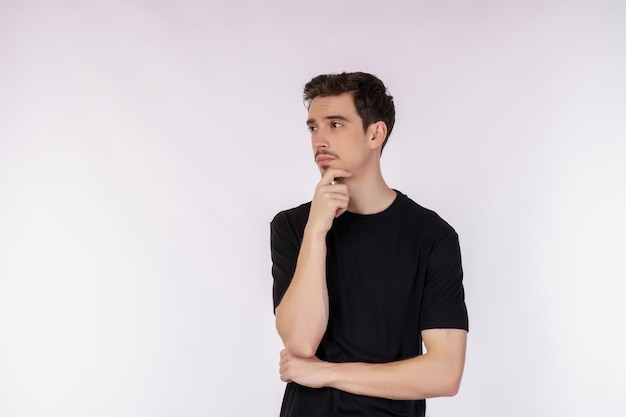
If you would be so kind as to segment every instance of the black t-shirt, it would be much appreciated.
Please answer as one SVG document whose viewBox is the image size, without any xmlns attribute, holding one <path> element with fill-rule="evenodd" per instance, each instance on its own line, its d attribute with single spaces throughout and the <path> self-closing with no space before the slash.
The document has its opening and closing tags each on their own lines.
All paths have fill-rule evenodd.
<svg viewBox="0 0 626 417">
<path fill-rule="evenodd" d="M 463 289 L 461 259 L 457 235 L 453 228 L 432 211 L 423 208 L 398 191 L 397 197 L 387 209 L 377 214 L 363 215 L 347 212 L 336 219 L 327 235 L 327 284 L 329 296 L 329 319 L 326 332 L 316 352 L 318 359 L 333 362 L 354 362 L 385 363 L 413 357 L 422 353 L 421 330 L 437 328 L 450 328 L 469 329 Z M 311 389 L 290 382 L 286 389 L 281 416 L 425 416 L 425 400 L 400 401 L 356 395 L 329 388 Z M 271 243 L 274 308 L 279 304 L 292 279 L 310 208 L 310 202 L 277 214 L 271 223 Z"/>
</svg>

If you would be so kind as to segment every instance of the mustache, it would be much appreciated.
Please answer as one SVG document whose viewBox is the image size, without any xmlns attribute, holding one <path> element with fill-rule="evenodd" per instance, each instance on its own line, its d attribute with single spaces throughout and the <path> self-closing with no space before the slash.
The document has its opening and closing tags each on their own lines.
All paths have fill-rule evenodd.
<svg viewBox="0 0 626 417">
<path fill-rule="evenodd" d="M 324 155 L 331 156 L 335 158 L 339 159 L 337 155 L 329 151 L 321 149 L 316 151 L 314 157 L 316 158 L 320 155 Z"/>
</svg>

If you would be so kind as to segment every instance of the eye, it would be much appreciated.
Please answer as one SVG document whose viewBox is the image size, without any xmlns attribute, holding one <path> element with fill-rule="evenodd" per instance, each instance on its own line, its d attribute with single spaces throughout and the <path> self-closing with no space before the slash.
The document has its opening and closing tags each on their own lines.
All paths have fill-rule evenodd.
<svg viewBox="0 0 626 417">
<path fill-rule="evenodd" d="M 307 126 L 307 127 L 310 132 L 313 132 L 317 130 L 317 127 L 310 125 Z"/>
<path fill-rule="evenodd" d="M 338 122 L 332 122 L 331 125 L 334 128 L 342 127 L 344 125 Z"/>
</svg>

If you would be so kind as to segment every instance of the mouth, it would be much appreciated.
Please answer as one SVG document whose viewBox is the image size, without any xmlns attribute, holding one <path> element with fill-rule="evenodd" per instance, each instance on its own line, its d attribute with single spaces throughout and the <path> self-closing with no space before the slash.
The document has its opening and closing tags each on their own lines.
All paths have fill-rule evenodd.
<svg viewBox="0 0 626 417">
<path fill-rule="evenodd" d="M 316 163 L 323 166 L 323 165 L 327 165 L 338 158 L 332 155 L 321 153 L 323 154 L 317 154 L 315 158 Z"/>
<path fill-rule="evenodd" d="M 335 160 L 335 158 L 328 156 L 320 156 L 316 158 L 316 162 L 320 165 L 326 165 Z"/>
</svg>

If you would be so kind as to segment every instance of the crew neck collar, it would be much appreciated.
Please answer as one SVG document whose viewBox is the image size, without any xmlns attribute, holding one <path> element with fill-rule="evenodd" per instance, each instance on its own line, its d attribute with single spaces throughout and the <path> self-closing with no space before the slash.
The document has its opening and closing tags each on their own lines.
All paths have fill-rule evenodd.
<svg viewBox="0 0 626 417">
<path fill-rule="evenodd" d="M 361 214 L 348 211 L 344 212 L 341 217 L 345 216 L 354 219 L 360 219 L 364 220 L 375 219 L 383 217 L 394 211 L 400 203 L 400 201 L 404 195 L 396 189 L 392 189 L 396 194 L 394 199 L 388 207 L 381 211 L 376 213 L 368 214 Z"/>
</svg>

